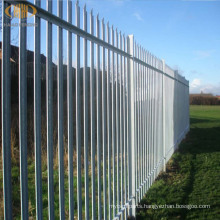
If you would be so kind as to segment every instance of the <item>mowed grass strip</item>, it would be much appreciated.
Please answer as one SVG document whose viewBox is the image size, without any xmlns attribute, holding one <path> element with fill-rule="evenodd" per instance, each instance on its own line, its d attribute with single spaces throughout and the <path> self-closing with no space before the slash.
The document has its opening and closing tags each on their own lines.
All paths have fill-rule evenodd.
<svg viewBox="0 0 220 220">
<path fill-rule="evenodd" d="M 220 106 L 191 106 L 190 111 L 191 129 L 185 140 L 180 145 L 178 151 L 174 153 L 167 165 L 167 173 L 162 172 L 144 197 L 139 206 L 144 208 L 137 208 L 137 219 L 148 219 L 165 220 L 176 219 L 219 220 L 220 218 Z M 210 205 L 210 208 L 190 208 L 170 208 L 169 205 L 173 205 L 176 207 L 176 204 L 181 205 L 193 205 L 199 207 L 199 205 Z M 167 208 L 145 208 L 149 205 L 167 205 Z"/>
</svg>

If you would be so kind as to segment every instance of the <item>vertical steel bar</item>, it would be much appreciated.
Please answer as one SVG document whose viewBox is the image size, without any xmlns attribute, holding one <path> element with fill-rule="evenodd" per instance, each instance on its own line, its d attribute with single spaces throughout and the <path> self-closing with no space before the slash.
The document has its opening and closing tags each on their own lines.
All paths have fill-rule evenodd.
<svg viewBox="0 0 220 220">
<path fill-rule="evenodd" d="M 11 20 L 5 15 L 4 10 L 10 5 L 6 1 L 2 1 L 2 12 L 3 10 L 2 17 L 2 68 L 1 89 L 2 111 L 2 148 L 3 170 L 3 183 L 4 205 L 4 215 L 5 219 L 12 219 L 12 197 L 11 174 L 11 80 L 10 57 L 11 57 L 10 40 L 11 39 L 10 30 Z"/>
<path fill-rule="evenodd" d="M 136 73 L 138 78 L 137 85 L 138 92 L 137 93 L 137 99 L 138 105 L 137 103 L 138 111 L 138 130 L 137 128 L 138 134 L 138 160 L 137 158 L 138 164 L 138 188 L 137 186 L 138 194 L 138 203 L 140 200 L 140 188 L 139 190 L 140 184 L 140 141 L 141 143 L 140 138 L 140 74 L 141 76 L 140 71 L 140 64 L 141 63 L 137 62 L 137 73 Z M 139 60 L 140 58 L 140 46 L 138 44 L 137 54 Z"/>
<path fill-rule="evenodd" d="M 144 179 L 145 181 L 147 180 L 147 68 L 145 65 L 144 70 L 145 79 L 144 82 L 145 83 L 144 92 L 145 108 L 144 110 L 145 114 L 145 146 L 144 167 L 145 165 Z M 144 50 L 144 62 L 147 63 L 146 50 Z M 145 183 L 145 189 L 144 193 L 148 192 L 147 191 L 147 182 L 146 182 Z"/>
<path fill-rule="evenodd" d="M 138 187 L 138 97 L 138 64 L 136 61 L 134 64 L 134 74 L 135 78 L 134 87 L 134 120 L 135 126 L 134 124 L 135 134 L 135 141 L 136 149 L 135 147 L 136 152 L 135 157 L 135 179 L 136 187 Z M 134 55 L 137 59 L 138 55 L 137 57 L 138 46 L 135 41 L 135 48 Z M 137 199 L 138 192 L 135 188 L 135 198 Z"/>
<path fill-rule="evenodd" d="M 146 135 L 145 140 L 146 148 L 146 152 L 145 159 L 146 157 L 145 164 L 145 177 L 146 183 L 145 194 L 148 190 L 148 137 L 149 139 L 148 134 L 149 127 L 148 122 L 148 93 L 149 95 L 148 86 L 148 68 L 146 65 L 145 69 L 145 112 L 146 110 L 145 115 L 145 129 Z M 145 50 L 145 62 L 147 65 L 148 59 L 147 54 L 147 50 Z"/>
<path fill-rule="evenodd" d="M 141 137 L 140 126 L 141 128 L 140 123 L 141 123 L 140 116 L 140 105 L 141 107 L 140 102 L 140 81 L 141 83 L 140 78 L 141 74 L 140 73 L 140 65 L 138 61 L 137 64 L 137 79 L 138 77 L 137 84 L 137 90 L 138 88 L 137 95 L 137 108 L 138 108 L 137 112 L 138 116 L 137 114 L 138 120 L 138 130 L 137 128 L 138 136 L 138 159 L 137 157 L 138 165 L 138 189 L 137 187 L 138 191 L 138 203 L 140 200 L 140 188 L 139 188 L 141 183 L 140 178 L 140 165 L 141 161 L 140 157 Z M 140 58 L 140 46 L 138 46 L 137 51 L 137 56 L 139 60 Z"/>
<path fill-rule="evenodd" d="M 81 92 L 80 67 L 80 37 L 78 34 L 76 37 L 76 139 L 77 159 L 77 206 L 78 216 L 78 220 L 82 220 L 82 189 L 81 184 L 82 186 L 81 173 L 81 101 L 80 97 Z M 75 10 L 76 26 L 80 28 L 80 11 L 79 2 L 77 1 L 75 6 Z"/>
<path fill-rule="evenodd" d="M 151 67 L 150 72 L 150 89 L 151 95 L 150 93 L 151 98 L 150 105 L 151 105 L 150 112 L 150 118 L 151 124 L 150 131 L 151 129 L 150 134 L 150 175 L 151 173 L 150 180 L 150 185 L 151 187 L 152 171 L 152 160 L 153 162 L 152 158 L 152 154 L 153 150 L 152 152 L 153 146 L 152 148 L 153 143 L 152 138 L 153 140 L 152 136 L 153 137 L 152 135 L 153 131 L 152 133 L 153 127 L 153 119 L 152 115 L 153 109 L 153 79 L 152 81 L 153 77 L 153 72 Z M 152 65 L 152 56 L 150 53 L 150 65 Z"/>
<path fill-rule="evenodd" d="M 143 180 L 144 166 L 143 167 L 144 160 L 143 162 L 144 156 L 144 110 L 143 112 L 144 106 L 144 101 L 143 96 L 144 98 L 143 94 L 144 90 L 144 67 L 142 63 L 141 66 L 141 133 L 142 137 L 141 140 L 142 138 L 141 155 L 141 187 L 142 185 L 141 190 L 141 199 L 143 196 L 144 189 L 143 184 Z M 143 61 L 143 49 L 141 46 L 141 61 Z"/>
<path fill-rule="evenodd" d="M 138 155 L 137 159 L 138 165 L 138 171 L 137 169 L 138 175 L 138 202 L 140 202 L 140 188 L 139 188 L 141 183 L 140 166 L 141 161 L 140 157 L 141 141 L 140 122 L 141 124 L 140 115 L 141 111 L 140 110 L 141 105 L 140 104 L 140 88 L 141 90 L 140 83 L 141 83 L 140 76 L 141 76 L 140 71 L 140 65 L 141 64 L 137 63 L 137 74 L 136 72 L 137 78 L 137 116 L 138 130 L 137 128 L 138 136 L 138 146 L 137 144 Z M 140 46 L 138 46 L 137 49 L 137 58 L 140 59 Z"/>
<path fill-rule="evenodd" d="M 153 135 L 152 129 L 153 131 L 153 113 L 152 115 L 153 109 L 153 72 L 151 67 L 150 69 L 150 86 L 149 84 L 150 88 L 150 184 L 149 188 L 151 186 L 152 182 L 152 167 L 153 167 L 152 165 L 153 159 L 152 155 L 153 151 L 153 137 L 152 133 Z M 150 58 L 149 62 L 152 67 L 152 56 L 153 55 L 149 54 Z"/>
<path fill-rule="evenodd" d="M 124 171 L 124 204 L 126 204 L 128 199 L 127 198 L 127 105 L 126 100 L 127 92 L 126 88 L 127 88 L 126 64 L 126 59 L 124 55 L 123 60 L 123 124 L 124 134 L 123 138 L 124 142 L 124 152 L 123 156 L 124 160 L 124 165 L 123 163 L 124 168 L 123 173 Z M 125 37 L 123 34 L 123 51 L 126 52 L 126 48 Z M 125 219 L 127 219 L 127 207 L 125 210 Z"/>
<path fill-rule="evenodd" d="M 163 76 L 164 74 L 162 73 L 160 78 L 161 82 L 160 81 L 161 85 L 160 97 L 161 101 L 160 99 L 161 103 L 161 110 L 160 108 L 161 113 L 160 111 L 161 117 L 161 122 L 160 126 L 162 127 L 160 127 L 161 131 L 161 135 L 160 150 L 160 156 L 163 160 L 161 166 L 160 171 L 163 170 L 164 157 L 163 152 L 164 154 L 163 149 L 163 142 L 164 144 L 163 139 Z M 160 70 L 163 71 L 162 66 L 162 60 L 160 60 Z"/>
<path fill-rule="evenodd" d="M 119 103 L 120 111 L 120 118 L 119 123 L 120 121 L 120 161 L 120 166 L 121 170 L 120 171 L 121 178 L 120 182 L 121 194 L 120 203 L 121 201 L 121 209 L 124 204 L 124 187 L 123 177 L 124 177 L 123 173 L 124 169 L 123 165 L 124 157 L 124 140 L 123 136 L 124 134 L 123 117 L 123 92 L 122 88 L 123 72 L 122 55 L 119 56 L 120 70 L 120 89 L 120 95 Z M 122 36 L 120 31 L 119 38 L 119 47 L 122 51 Z M 122 217 L 123 219 L 124 215 L 122 212 Z"/>
<path fill-rule="evenodd" d="M 68 30 L 67 37 L 67 104 L 68 124 L 68 171 L 69 197 L 69 219 L 73 220 L 74 218 L 74 200 L 73 193 L 74 195 L 73 186 L 73 82 L 72 61 L 72 33 Z M 67 5 L 67 21 L 72 24 L 72 1 L 68 0 Z"/>
<path fill-rule="evenodd" d="M 147 119 L 147 93 L 148 95 L 147 86 L 147 68 L 145 65 L 145 181 L 147 181 L 147 159 L 148 161 L 147 156 L 148 155 L 147 148 L 147 134 L 148 130 L 147 123 L 148 122 Z M 144 53 L 145 57 L 145 63 L 147 63 L 147 53 L 145 49 Z M 147 191 L 147 182 L 145 182 L 145 194 Z"/>
<path fill-rule="evenodd" d="M 159 117 L 158 126 L 159 137 L 158 140 L 158 164 L 161 158 L 162 158 L 161 153 L 162 144 L 161 139 L 162 141 L 161 133 L 162 129 L 161 131 L 162 117 L 161 118 L 162 114 L 161 110 L 162 108 L 161 92 L 162 86 L 161 82 L 162 82 L 161 80 L 162 74 L 158 72 L 158 91 L 159 89 L 158 94 L 158 119 Z M 160 61 L 161 60 L 157 59 L 157 68 L 160 69 Z M 161 164 L 158 168 L 158 175 L 161 169 Z"/>
<path fill-rule="evenodd" d="M 119 87 L 118 89 L 119 85 L 119 61 L 118 63 L 119 56 L 117 52 L 116 55 L 116 140 L 117 158 L 117 210 L 119 213 L 120 209 L 120 190 L 119 173 L 119 164 L 120 142 L 120 135 L 119 137 L 120 132 L 119 128 L 120 124 L 119 119 Z M 118 49 L 118 33 L 117 28 L 115 33 L 116 41 L 116 46 Z"/>
<path fill-rule="evenodd" d="M 101 198 L 101 113 L 101 96 L 100 73 L 100 47 L 98 43 L 97 46 L 97 52 L 96 56 L 97 62 L 96 79 L 97 103 L 97 161 L 98 159 L 97 163 L 98 183 L 98 219 L 102 219 L 102 215 Z M 98 39 L 100 36 L 100 24 L 98 15 L 97 14 L 96 25 L 96 35 Z"/>
<path fill-rule="evenodd" d="M 138 190 L 137 192 L 138 184 L 138 145 L 139 141 L 138 136 L 138 63 L 136 62 L 134 63 L 135 75 L 136 80 L 135 83 L 135 95 L 134 93 L 135 99 L 135 130 L 135 135 L 136 155 L 135 162 L 136 160 L 135 166 L 136 178 L 135 182 L 136 181 L 136 199 L 138 199 Z M 135 45 L 135 57 L 138 58 L 138 46 L 136 42 Z"/>
<path fill-rule="evenodd" d="M 34 53 L 34 134 L 35 156 L 35 179 L 36 193 L 35 191 L 36 197 L 36 216 L 39 220 L 43 218 L 42 211 L 42 181 L 41 160 L 41 71 L 40 66 L 41 68 L 40 57 L 40 27 L 41 29 L 40 22 L 40 17 L 35 16 L 35 23 L 36 25 L 34 31 L 34 40 L 35 44 Z M 35 6 L 36 4 L 39 8 L 40 6 L 40 2 L 39 0 L 35 0 Z"/>
<path fill-rule="evenodd" d="M 107 219 L 107 198 L 106 185 L 107 187 L 106 180 L 106 146 L 107 142 L 106 125 L 106 80 L 105 61 L 105 49 L 103 46 L 102 55 L 102 132 L 103 138 L 102 136 L 103 152 L 103 206 L 104 214 L 103 219 Z M 104 19 L 102 19 L 102 40 L 105 41 L 105 28 Z"/>
<path fill-rule="evenodd" d="M 46 71 L 46 91 L 47 119 L 47 155 L 48 177 L 48 216 L 50 220 L 54 219 L 54 191 L 53 170 L 53 80 L 52 59 L 52 24 L 48 20 L 47 25 L 47 50 Z M 52 11 L 52 1 L 48 0 L 47 1 L 47 9 L 50 14 Z"/>
<path fill-rule="evenodd" d="M 142 185 L 141 190 L 141 199 L 143 196 L 143 171 L 144 169 L 143 164 L 144 148 L 144 132 L 143 127 L 144 123 L 143 110 L 144 104 L 143 97 L 143 93 L 144 77 L 143 70 L 143 66 L 141 63 L 141 137 L 142 141 L 141 146 L 141 187 Z M 141 59 L 143 62 L 143 48 L 141 48 Z"/>
<path fill-rule="evenodd" d="M 157 139 L 158 135 L 157 130 L 157 108 L 158 110 L 157 105 L 157 92 L 158 94 L 157 85 L 157 71 L 155 70 L 154 74 L 155 78 L 154 84 L 155 86 L 155 111 L 154 111 L 155 113 L 154 118 L 155 122 L 154 133 L 154 146 L 155 144 L 154 151 L 154 170 L 155 168 L 154 173 L 154 181 L 156 177 L 156 169 L 155 169 L 157 162 Z M 154 64 L 153 64 L 156 69 L 156 58 L 157 57 L 154 57 Z"/>
<path fill-rule="evenodd" d="M 91 158 L 92 180 L 92 219 L 95 220 L 96 218 L 96 209 L 95 196 L 96 198 L 95 191 L 95 126 L 95 120 L 94 99 L 95 95 L 94 86 L 94 44 L 91 40 L 90 45 L 90 107 L 91 125 Z M 91 10 L 90 19 L 90 32 L 93 36 L 94 34 L 94 20 L 93 13 Z"/>
<path fill-rule="evenodd" d="M 115 183 L 116 185 L 115 168 L 115 148 L 116 144 L 115 133 L 116 115 L 115 110 L 115 74 L 115 55 L 113 50 L 112 53 L 112 156 L 113 158 L 112 163 L 113 183 L 113 218 L 116 216 L 116 188 Z M 112 37 L 112 44 L 114 47 L 114 31 L 113 26 L 111 31 Z"/>
<path fill-rule="evenodd" d="M 148 97 L 149 93 L 148 86 L 148 68 L 146 65 L 146 69 L 145 71 L 146 77 L 145 81 L 146 85 L 146 93 L 145 97 L 146 105 L 146 122 L 145 126 L 146 130 L 146 159 L 145 164 L 146 168 L 145 172 L 146 180 L 146 192 L 148 189 L 148 159 L 149 161 L 148 156 L 148 143 L 149 135 L 148 137 L 149 132 L 148 115 Z M 147 65 L 148 62 L 148 53 L 146 49 L 145 54 L 145 61 Z"/>
<path fill-rule="evenodd" d="M 161 137 L 162 135 L 161 146 L 162 146 L 161 149 L 161 157 L 163 157 L 162 165 L 160 166 L 162 166 L 161 169 L 162 170 L 165 172 L 164 165 L 165 161 L 164 156 L 165 158 L 164 146 L 165 142 L 164 144 L 164 137 L 165 139 L 164 134 L 163 128 L 164 122 L 164 108 L 163 104 L 164 100 L 163 94 L 164 96 L 163 88 L 164 90 L 164 73 L 162 73 L 161 78 L 161 101 L 162 105 L 161 108 Z M 160 68 L 163 72 L 163 62 L 164 61 L 160 60 Z"/>
<path fill-rule="evenodd" d="M 127 134 L 126 140 L 127 142 L 127 167 L 128 165 L 127 172 L 127 176 L 128 185 L 127 190 L 128 188 L 128 193 L 127 197 L 129 201 L 132 195 L 132 184 L 131 167 L 132 169 L 131 162 L 131 154 L 130 135 L 129 135 L 131 131 L 130 129 L 130 125 L 131 125 L 129 120 L 130 120 L 130 95 L 129 84 L 130 86 L 129 78 L 130 64 L 130 60 L 131 59 L 127 58 L 127 62 L 126 81 L 127 90 L 126 103 L 127 105 L 126 112 L 127 130 L 126 128 Z M 130 50 L 130 42 L 129 37 L 126 38 L 127 47 L 127 51 L 129 54 Z M 128 215 L 132 216 L 132 210 L 130 207 L 132 204 L 133 203 L 129 202 L 128 213 Z M 135 110 L 135 107 L 134 108 Z"/>
<path fill-rule="evenodd" d="M 141 182 L 142 174 L 142 143 L 142 65 L 139 63 L 139 94 L 138 93 L 139 97 L 139 200 L 140 202 L 142 192 L 142 188 L 140 188 L 141 186 L 142 180 Z M 141 46 L 139 46 L 139 58 L 141 61 Z"/>
<path fill-rule="evenodd" d="M 143 122 L 143 154 L 142 158 L 143 158 L 142 164 L 143 168 L 142 171 L 143 169 L 142 184 L 143 182 L 142 196 L 143 198 L 145 191 L 145 182 L 144 184 L 145 178 L 145 67 L 146 66 L 142 65 L 143 71 L 143 92 L 142 90 L 143 104 L 142 112 Z M 144 50 L 142 47 L 142 61 L 145 62 L 144 57 Z"/>
<path fill-rule="evenodd" d="M 154 71 L 153 69 L 152 71 L 152 179 L 154 176 L 154 126 L 155 120 L 154 122 L 155 106 L 155 96 L 154 89 L 155 91 L 154 80 L 155 76 Z M 151 64 L 153 67 L 153 56 L 151 56 L 152 60 L 151 58 Z M 152 181 L 153 183 L 153 180 Z"/>
<path fill-rule="evenodd" d="M 21 216 L 24 220 L 28 219 L 28 185 L 27 162 L 27 65 L 26 45 L 27 39 L 27 25 L 26 27 L 27 22 L 26 18 L 20 18 L 19 37 L 19 72 L 19 135 L 20 157 L 20 176 L 21 198 Z"/>
<path fill-rule="evenodd" d="M 161 145 L 160 141 L 161 143 L 161 127 L 160 129 L 161 122 L 162 117 L 161 119 L 161 117 L 160 110 L 162 106 L 160 105 L 163 104 L 159 102 L 161 101 L 160 98 L 161 86 L 160 82 L 161 84 L 160 76 L 161 78 L 161 73 L 158 72 L 158 148 L 157 148 L 158 150 L 157 155 L 158 153 L 157 159 L 158 157 L 157 161 L 158 159 L 157 164 L 158 164 L 161 158 L 160 155 Z M 157 67 L 159 70 L 159 60 L 157 57 Z M 157 175 L 159 174 L 160 168 L 158 165 Z"/>
<path fill-rule="evenodd" d="M 163 74 L 160 73 L 159 76 L 159 89 L 160 87 L 159 94 L 159 113 L 158 117 L 160 118 L 159 127 L 158 126 L 160 136 L 159 145 L 158 147 L 159 151 L 159 156 L 158 160 L 159 162 L 162 158 L 163 160 L 163 144 L 162 127 L 163 118 L 162 113 L 163 115 L 162 110 L 163 106 L 161 105 L 163 105 L 162 100 L 162 80 Z M 161 60 L 158 59 L 158 69 L 162 70 L 161 69 Z M 159 175 L 159 171 L 160 172 L 163 165 L 162 166 L 163 161 L 159 166 L 158 173 Z"/>
<path fill-rule="evenodd" d="M 149 176 L 149 69 L 150 68 L 146 67 L 146 136 L 147 134 L 146 141 L 146 146 L 147 150 L 146 148 L 147 153 L 146 160 L 146 173 L 147 183 L 146 188 L 148 192 Z M 148 55 L 148 51 L 146 51 L 146 62 L 148 65 L 148 59 L 149 59 Z"/>
<path fill-rule="evenodd" d="M 140 160 L 141 164 L 140 162 L 141 168 L 140 166 L 141 173 L 141 177 L 140 186 L 142 186 L 143 182 L 143 66 L 141 63 L 140 68 L 140 105 L 141 103 L 140 110 L 140 123 L 141 129 L 140 127 L 141 135 L 141 145 L 140 156 Z M 143 56 L 142 50 L 143 50 L 141 46 L 140 49 L 140 60 L 142 60 Z M 143 194 L 143 187 L 141 187 L 140 190 L 141 190 L 140 193 L 141 198 L 140 199 L 142 198 Z"/>
<path fill-rule="evenodd" d="M 149 184 L 150 180 L 149 182 L 150 166 L 150 68 L 147 67 L 147 93 L 148 91 L 147 98 L 147 153 L 148 151 L 147 160 L 147 177 L 148 175 L 147 184 L 147 189 L 149 189 Z M 147 51 L 147 62 L 149 65 L 149 54 Z"/>
<path fill-rule="evenodd" d="M 165 100 L 165 73 L 164 75 L 165 71 L 165 62 L 166 61 L 162 60 L 162 68 L 163 72 L 162 79 L 162 127 L 163 135 L 162 133 L 163 137 L 163 158 L 164 156 L 163 163 L 163 170 L 165 173 L 166 169 L 166 155 L 165 140 L 166 142 L 165 135 L 165 105 L 166 107 Z"/>
<path fill-rule="evenodd" d="M 61 27 L 58 27 L 57 37 L 58 45 L 57 49 L 58 57 L 57 78 L 57 94 L 58 114 L 58 151 L 59 171 L 59 209 L 60 219 L 65 219 L 65 203 L 64 198 L 65 200 L 64 193 L 64 156 L 63 135 L 63 31 Z M 63 16 L 63 2 L 62 0 L 58 0 L 58 7 L 57 9 L 58 17 L 62 18 Z"/>
<path fill-rule="evenodd" d="M 158 73 L 159 72 L 155 71 L 155 168 L 157 165 L 158 148 L 157 150 L 158 147 Z M 155 56 L 154 64 L 155 68 L 157 68 L 156 63 L 157 58 Z M 155 169 L 155 179 L 157 174 L 157 169 Z"/>
<path fill-rule="evenodd" d="M 130 191 L 130 197 L 132 200 L 131 204 L 130 215 L 135 217 L 135 209 L 136 201 L 135 194 L 136 190 L 135 179 L 135 150 L 134 135 L 135 137 L 134 130 L 134 101 L 135 103 L 134 94 L 134 83 L 135 79 L 134 72 L 134 62 L 132 58 L 129 58 L 128 67 L 129 65 L 128 82 L 128 109 L 129 118 L 128 122 L 129 130 L 128 136 L 130 137 L 128 142 L 130 146 L 129 147 L 130 161 L 129 165 L 130 179 L 129 178 L 130 184 L 131 182 L 129 193 Z M 128 40 L 128 52 L 132 57 L 134 54 L 134 37 L 133 35 L 129 35 Z"/>
<path fill-rule="evenodd" d="M 147 189 L 149 189 L 149 182 L 150 166 L 150 69 L 151 68 L 147 67 Z M 147 50 L 147 64 L 149 64 L 149 53 Z"/>
<path fill-rule="evenodd" d="M 153 136 L 154 147 L 153 148 L 154 152 L 153 150 L 153 157 L 154 161 L 153 166 L 154 171 L 153 176 L 153 182 L 155 179 L 155 174 L 156 158 L 156 91 L 157 93 L 156 88 L 156 72 L 154 69 L 154 84 L 153 82 L 154 88 L 154 109 L 153 113 L 154 113 L 153 119 L 154 123 Z M 153 56 L 153 67 L 155 67 L 155 56 Z"/>
<path fill-rule="evenodd" d="M 142 198 L 144 195 L 144 186 L 145 188 L 144 181 L 144 174 L 145 170 L 144 163 L 145 159 L 144 161 L 145 151 L 145 132 L 144 128 L 145 122 L 145 113 L 144 109 L 145 105 L 144 94 L 144 88 L 145 84 L 144 82 L 145 78 L 144 69 L 144 65 L 142 65 L 142 78 L 143 76 L 142 81 L 143 81 L 142 86 L 142 132 L 143 138 L 142 147 L 143 145 L 142 152 L 142 180 Z M 142 60 L 144 63 L 144 50 L 142 47 Z"/>
<path fill-rule="evenodd" d="M 89 219 L 89 182 L 88 163 L 88 119 L 88 86 L 87 67 L 87 40 L 88 39 L 84 38 L 84 60 L 83 79 L 83 102 L 84 109 L 83 107 L 84 113 L 84 162 L 85 182 L 85 219 Z M 86 5 L 84 6 L 83 15 L 83 21 L 84 31 L 88 32 L 87 31 L 87 16 Z"/>
<path fill-rule="evenodd" d="M 156 137 L 157 145 L 157 163 L 156 161 L 157 170 L 156 175 L 160 174 L 159 173 L 159 169 L 158 165 L 159 159 L 159 155 L 160 139 L 161 141 L 160 136 L 160 120 L 161 120 L 159 116 L 161 104 L 160 106 L 160 91 L 161 87 L 160 82 L 160 74 L 157 70 L 157 133 L 156 131 L 157 135 Z M 156 58 L 156 67 L 158 70 L 158 58 Z"/>
<path fill-rule="evenodd" d="M 142 65 L 143 79 L 142 98 L 143 96 L 142 100 L 143 104 L 142 111 L 143 123 L 142 121 L 143 125 L 142 124 L 143 128 L 143 146 L 142 167 L 143 165 L 142 172 L 142 185 L 143 183 L 142 192 L 142 198 L 145 192 L 145 185 L 144 180 L 145 180 L 144 176 L 145 172 L 145 165 L 144 167 L 145 159 L 145 93 L 144 95 L 145 91 L 145 67 L 146 66 Z M 144 50 L 142 47 L 142 60 L 144 63 Z"/>
<path fill-rule="evenodd" d="M 159 126 L 160 134 L 159 151 L 159 162 L 162 158 L 163 159 L 163 91 L 162 93 L 163 85 L 162 81 L 163 75 L 164 74 L 160 74 L 159 76 L 160 84 L 159 83 L 160 91 L 159 98 L 160 108 L 159 113 L 160 121 Z M 158 60 L 158 67 L 161 71 L 162 70 L 161 67 L 161 60 Z M 162 162 L 160 165 L 160 167 L 158 173 L 162 170 L 163 166 L 163 160 Z"/>
<path fill-rule="evenodd" d="M 150 81 L 151 88 L 151 110 L 150 114 L 151 124 L 151 149 L 150 148 L 151 156 L 151 162 L 149 163 L 151 163 L 150 167 L 151 165 L 150 170 L 151 174 L 150 181 L 150 186 L 152 183 L 153 167 L 153 97 L 154 99 L 153 94 L 153 70 L 151 67 L 151 83 Z M 152 68 L 152 54 L 150 54 L 150 64 Z"/>
<path fill-rule="evenodd" d="M 110 63 L 110 51 L 108 48 L 107 53 L 107 129 L 108 137 L 107 135 L 108 147 L 108 200 L 109 214 L 108 212 L 109 219 L 112 219 L 112 211 L 111 204 L 112 206 L 111 188 L 111 148 L 112 143 L 111 139 L 112 137 L 111 128 L 111 107 L 112 109 L 111 102 L 111 84 L 113 81 L 111 83 Z M 107 38 L 107 43 L 110 44 L 110 36 L 109 23 L 107 23 L 107 34 L 106 32 Z M 112 77 L 113 78 L 113 74 Z"/>
<path fill-rule="evenodd" d="M 154 99 L 153 94 L 153 71 L 151 67 L 151 117 L 150 115 L 151 119 L 151 179 L 150 177 L 151 183 L 149 184 L 152 184 L 153 167 L 153 97 Z M 150 61 L 152 67 L 152 54 L 150 54 L 150 59 L 151 59 Z"/>
<path fill-rule="evenodd" d="M 157 148 L 156 143 L 156 135 L 157 137 L 156 131 L 157 123 L 156 119 L 157 111 L 157 104 L 156 106 L 157 100 L 157 73 L 155 69 L 154 71 L 154 98 L 155 96 L 154 101 L 154 173 L 153 178 L 154 176 L 154 180 L 155 182 L 156 172 L 155 168 L 156 166 L 156 146 Z M 155 68 L 155 61 L 156 57 L 154 55 L 153 60 L 153 65 Z"/>
</svg>

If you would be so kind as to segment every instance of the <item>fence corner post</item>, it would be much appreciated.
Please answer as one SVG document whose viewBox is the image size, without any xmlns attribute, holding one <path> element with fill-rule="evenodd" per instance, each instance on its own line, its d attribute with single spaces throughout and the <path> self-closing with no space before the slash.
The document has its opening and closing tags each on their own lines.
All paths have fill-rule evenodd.
<svg viewBox="0 0 220 220">
<path fill-rule="evenodd" d="M 163 159 L 164 157 L 163 164 L 163 171 L 166 172 L 166 153 L 165 138 L 165 85 L 164 87 L 165 83 L 164 81 L 165 77 L 165 74 L 164 76 L 165 70 L 165 60 L 162 60 L 162 68 L 163 72 L 162 79 L 162 123 L 163 139 Z"/>
<path fill-rule="evenodd" d="M 130 141 L 129 154 L 130 159 L 129 168 L 130 175 L 129 176 L 130 187 L 129 192 L 130 190 L 129 196 L 131 200 L 131 203 L 130 216 L 135 217 L 136 215 L 136 199 L 135 194 L 136 196 L 136 191 L 135 178 L 136 180 L 135 173 L 135 138 L 134 123 L 135 125 L 134 116 L 134 101 L 135 103 L 134 96 L 134 90 L 135 82 L 134 84 L 135 79 L 134 70 L 134 36 L 129 34 L 128 39 L 127 50 L 130 55 L 131 55 L 130 59 L 128 59 L 128 110 L 129 116 L 128 114 L 129 120 L 129 137 Z"/>
</svg>

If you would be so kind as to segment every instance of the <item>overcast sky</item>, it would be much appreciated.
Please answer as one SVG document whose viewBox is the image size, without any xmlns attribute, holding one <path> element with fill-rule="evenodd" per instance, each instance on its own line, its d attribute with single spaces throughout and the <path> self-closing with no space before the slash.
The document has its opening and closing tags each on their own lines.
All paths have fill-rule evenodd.
<svg viewBox="0 0 220 220">
<path fill-rule="evenodd" d="M 166 0 L 159 1 L 155 0 L 151 1 L 147 0 L 80 0 L 79 2 L 81 9 L 81 17 L 84 4 L 86 3 L 88 12 L 92 9 L 95 16 L 98 12 L 101 20 L 104 17 L 106 24 L 108 22 L 124 34 L 134 34 L 135 40 L 145 48 L 158 57 L 165 60 L 168 65 L 175 69 L 179 69 L 180 74 L 186 77 L 190 82 L 190 91 L 193 93 L 207 92 L 220 95 L 220 1 L 182 1 L 174 0 L 170 1 Z M 30 28 L 28 34 L 28 48 L 33 49 L 33 29 Z M 46 38 L 46 22 L 42 22 L 42 37 Z M 64 19 L 66 19 L 66 6 L 67 2 L 64 0 Z M 42 39 L 42 52 L 45 53 L 45 41 Z M 54 6 L 53 9 L 55 15 L 56 13 L 56 1 L 53 1 Z M 42 0 L 42 7 L 46 9 L 46 1 Z M 74 5 L 73 3 L 73 11 L 75 12 Z M 54 36 L 56 39 L 56 29 Z M 64 40 L 66 36 L 64 32 Z"/>
</svg>

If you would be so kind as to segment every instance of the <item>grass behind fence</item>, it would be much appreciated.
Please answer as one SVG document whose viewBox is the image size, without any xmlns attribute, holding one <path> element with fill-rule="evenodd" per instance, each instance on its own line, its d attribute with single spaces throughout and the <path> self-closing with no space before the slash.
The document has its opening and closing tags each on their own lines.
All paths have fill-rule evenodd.
<svg viewBox="0 0 220 220">
<path fill-rule="evenodd" d="M 196 205 L 210 205 L 211 209 L 168 209 L 137 209 L 137 219 L 220 219 L 220 213 L 219 209 L 220 205 L 220 127 L 220 106 L 193 106 L 190 108 L 191 124 L 191 130 L 185 141 L 180 145 L 179 151 L 174 154 L 167 166 L 167 172 L 161 174 L 143 199 L 140 205 L 150 205 L 154 204 L 161 205 L 165 204 L 170 205 L 185 205 L 189 204 Z M 20 219 L 20 197 L 19 162 L 16 158 L 12 158 L 13 211 L 14 219 Z M 29 212 L 30 216 L 35 217 L 35 195 L 34 172 L 34 160 L 30 156 L 28 162 Z M 48 217 L 47 208 L 48 201 L 47 196 L 47 177 L 46 154 L 42 154 L 42 171 L 43 209 L 44 218 Z M 59 215 L 58 170 L 56 159 L 54 165 L 55 215 L 58 219 Z M 2 156 L 0 159 L 0 219 L 3 219 L 3 202 L 2 179 Z M 68 182 L 67 169 L 65 169 L 65 205 L 66 217 L 68 217 Z M 76 191 L 77 187 L 76 180 L 76 175 L 74 175 L 74 199 L 76 202 Z M 82 175 L 82 192 L 84 195 L 84 175 Z M 90 217 L 91 215 L 91 201 L 90 203 Z M 57 153 L 56 151 L 54 157 L 57 158 Z M 75 211 L 77 207 L 77 203 L 75 203 Z M 17 147 L 13 148 L 16 152 Z"/>
</svg>

